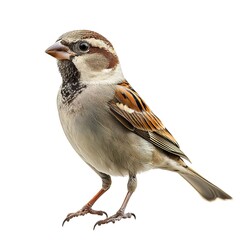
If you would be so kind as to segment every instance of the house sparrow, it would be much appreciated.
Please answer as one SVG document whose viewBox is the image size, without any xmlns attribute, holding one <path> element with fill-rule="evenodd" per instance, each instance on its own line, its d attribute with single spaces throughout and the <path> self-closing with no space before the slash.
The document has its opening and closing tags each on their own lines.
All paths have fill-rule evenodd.
<svg viewBox="0 0 240 240">
<path fill-rule="evenodd" d="M 83 208 L 75 213 L 68 214 L 63 223 L 75 217 L 89 213 L 100 215 L 106 214 L 106 219 L 98 221 L 94 226 L 118 221 L 124 218 L 136 217 L 133 213 L 125 213 L 126 206 L 137 185 L 136 173 L 158 168 L 177 172 L 181 176 L 195 188 L 203 198 L 209 201 L 217 199 L 232 199 L 229 195 L 187 166 L 183 159 L 189 160 L 180 148 L 177 142 L 158 117 L 153 113 L 145 102 L 124 78 L 117 55 L 112 45 L 106 38 L 95 32 L 86 30 L 79 30 L 64 33 L 46 52 L 57 59 L 58 66 L 62 79 L 62 84 L 58 94 L 57 102 L 60 120 L 67 138 L 77 153 L 102 179 L 102 188 Z M 111 176 L 124 176 L 129 175 L 127 194 L 119 210 L 109 218 L 106 212 L 92 209 L 93 204 L 111 187 Z"/>
</svg>

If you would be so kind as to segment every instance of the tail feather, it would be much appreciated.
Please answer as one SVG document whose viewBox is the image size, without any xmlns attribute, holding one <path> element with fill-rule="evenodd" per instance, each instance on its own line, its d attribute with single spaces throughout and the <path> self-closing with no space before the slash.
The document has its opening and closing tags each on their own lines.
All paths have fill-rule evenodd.
<svg viewBox="0 0 240 240">
<path fill-rule="evenodd" d="M 204 178 L 193 170 L 191 168 L 187 167 L 186 169 L 187 171 L 183 173 L 184 172 L 179 173 L 182 177 L 194 187 L 199 193 L 203 197 L 207 200 L 210 201 L 217 199 L 215 198 L 226 199 L 232 199 L 232 197 L 216 186 Z"/>
</svg>

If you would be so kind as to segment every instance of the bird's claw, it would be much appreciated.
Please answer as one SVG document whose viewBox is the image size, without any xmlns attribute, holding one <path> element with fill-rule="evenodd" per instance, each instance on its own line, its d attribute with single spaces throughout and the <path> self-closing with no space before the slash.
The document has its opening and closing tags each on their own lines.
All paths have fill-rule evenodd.
<svg viewBox="0 0 240 240">
<path fill-rule="evenodd" d="M 108 218 L 108 216 L 106 219 L 98 221 L 99 222 L 96 222 L 93 228 L 93 231 L 97 225 L 98 226 L 109 223 L 110 222 L 115 223 L 116 221 L 120 221 L 122 219 L 131 218 L 133 216 L 136 220 L 136 217 L 134 213 L 126 213 L 119 211 L 117 213 Z"/>
<path fill-rule="evenodd" d="M 71 220 L 72 218 L 80 216 L 83 216 L 89 213 L 91 214 L 98 215 L 106 215 L 104 216 L 108 217 L 108 214 L 104 211 L 94 210 L 89 206 L 87 205 L 85 206 L 80 210 L 74 213 L 69 213 L 65 219 L 64 220 L 62 224 L 63 227 L 66 221 L 67 222 Z"/>
</svg>

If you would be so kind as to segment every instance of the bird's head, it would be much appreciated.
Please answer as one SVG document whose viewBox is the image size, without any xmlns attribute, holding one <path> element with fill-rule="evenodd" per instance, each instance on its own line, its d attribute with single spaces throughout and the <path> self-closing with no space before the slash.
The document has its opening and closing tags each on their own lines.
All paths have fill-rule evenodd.
<svg viewBox="0 0 240 240">
<path fill-rule="evenodd" d="M 88 84 L 95 83 L 101 84 L 102 83 L 116 83 L 124 78 L 123 77 L 118 58 L 112 45 L 106 38 L 99 34 L 95 32 L 87 30 L 77 30 L 75 31 L 71 31 L 64 34 L 51 46 L 45 52 L 54 57 L 58 60 L 58 65 L 63 79 L 67 77 L 69 70 L 68 68 L 77 70 L 81 81 Z"/>
</svg>

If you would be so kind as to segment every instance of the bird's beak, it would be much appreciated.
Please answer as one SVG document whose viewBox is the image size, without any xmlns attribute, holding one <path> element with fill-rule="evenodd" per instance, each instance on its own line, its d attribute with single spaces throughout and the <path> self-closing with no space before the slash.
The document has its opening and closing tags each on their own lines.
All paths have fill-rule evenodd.
<svg viewBox="0 0 240 240">
<path fill-rule="evenodd" d="M 58 41 L 55 43 L 47 49 L 46 50 L 45 52 L 50 55 L 54 57 L 59 60 L 70 60 L 71 58 L 72 57 L 76 55 L 75 53 L 71 51 L 68 47 L 60 43 L 60 41 Z"/>
</svg>

